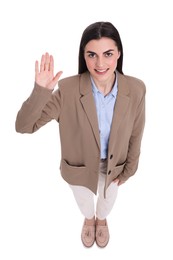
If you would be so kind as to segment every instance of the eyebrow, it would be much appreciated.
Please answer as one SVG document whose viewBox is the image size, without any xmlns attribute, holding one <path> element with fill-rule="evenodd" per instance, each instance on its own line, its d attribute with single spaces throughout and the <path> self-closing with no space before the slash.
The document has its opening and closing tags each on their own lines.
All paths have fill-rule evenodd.
<svg viewBox="0 0 173 260">
<path fill-rule="evenodd" d="M 108 52 L 114 51 L 114 49 L 110 49 L 104 52 L 102 53 L 104 54 Z M 85 53 L 96 54 L 96 53 L 92 51 L 88 51 Z"/>
</svg>

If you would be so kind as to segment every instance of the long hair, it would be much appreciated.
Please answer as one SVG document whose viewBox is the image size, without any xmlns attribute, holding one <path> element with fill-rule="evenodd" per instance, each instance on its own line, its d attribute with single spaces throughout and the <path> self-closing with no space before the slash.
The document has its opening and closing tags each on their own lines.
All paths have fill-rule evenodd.
<svg viewBox="0 0 173 260">
<path fill-rule="evenodd" d="M 78 73 L 80 74 L 86 71 L 88 71 L 84 57 L 84 50 L 87 43 L 91 40 L 95 39 L 99 39 L 103 37 L 106 37 L 111 39 L 114 40 L 115 43 L 118 49 L 119 52 L 120 50 L 120 56 L 117 63 L 117 67 L 116 70 L 122 74 L 123 74 L 122 68 L 123 64 L 123 48 L 120 36 L 118 30 L 109 22 L 97 22 L 88 26 L 84 31 L 82 35 L 79 50 Z"/>
</svg>

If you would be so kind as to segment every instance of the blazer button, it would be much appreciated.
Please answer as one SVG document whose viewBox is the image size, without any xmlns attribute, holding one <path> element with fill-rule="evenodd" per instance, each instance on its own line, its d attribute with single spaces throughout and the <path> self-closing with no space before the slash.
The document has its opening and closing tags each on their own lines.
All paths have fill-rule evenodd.
<svg viewBox="0 0 173 260">
<path fill-rule="evenodd" d="M 111 154 L 110 157 L 111 160 L 113 158 L 113 154 Z"/>
<path fill-rule="evenodd" d="M 111 170 L 109 170 L 108 175 L 112 174 L 111 173 Z"/>
</svg>

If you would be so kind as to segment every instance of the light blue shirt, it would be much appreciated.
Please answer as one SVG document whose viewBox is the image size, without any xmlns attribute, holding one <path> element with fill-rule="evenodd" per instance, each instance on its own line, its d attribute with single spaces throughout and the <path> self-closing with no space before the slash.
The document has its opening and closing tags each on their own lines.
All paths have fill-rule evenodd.
<svg viewBox="0 0 173 260">
<path fill-rule="evenodd" d="M 100 137 L 101 152 L 100 156 L 102 160 L 103 159 L 107 158 L 108 149 L 108 145 L 111 127 L 114 109 L 115 104 L 118 90 L 117 79 L 117 73 L 116 75 L 116 80 L 114 85 L 111 91 L 108 95 L 104 96 L 98 89 L 95 84 L 92 78 L 91 76 L 91 78 L 93 95 L 94 97 L 96 108 L 98 120 L 99 129 Z"/>
</svg>

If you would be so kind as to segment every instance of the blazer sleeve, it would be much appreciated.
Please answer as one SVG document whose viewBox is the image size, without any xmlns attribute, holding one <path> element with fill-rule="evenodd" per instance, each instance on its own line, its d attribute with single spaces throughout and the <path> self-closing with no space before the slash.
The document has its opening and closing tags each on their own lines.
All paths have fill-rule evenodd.
<svg viewBox="0 0 173 260">
<path fill-rule="evenodd" d="M 144 93 L 140 102 L 138 106 L 132 132 L 129 142 L 129 146 L 128 151 L 126 163 L 123 172 L 117 177 L 119 178 L 121 184 L 121 181 L 125 181 L 130 177 L 135 174 L 136 170 L 137 171 L 139 160 L 141 147 L 141 143 L 144 129 L 145 121 L 145 97 L 146 89 L 144 85 Z"/>
<path fill-rule="evenodd" d="M 61 108 L 61 98 L 60 91 L 59 89 L 52 93 L 52 90 L 47 89 L 40 86 L 35 83 L 34 89 L 33 90 L 30 96 L 22 105 L 21 109 L 18 111 L 15 124 L 15 128 L 17 132 L 22 133 L 33 133 L 39 129 L 41 127 L 53 119 L 55 119 L 59 121 L 60 112 Z"/>
</svg>

